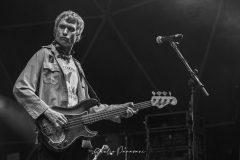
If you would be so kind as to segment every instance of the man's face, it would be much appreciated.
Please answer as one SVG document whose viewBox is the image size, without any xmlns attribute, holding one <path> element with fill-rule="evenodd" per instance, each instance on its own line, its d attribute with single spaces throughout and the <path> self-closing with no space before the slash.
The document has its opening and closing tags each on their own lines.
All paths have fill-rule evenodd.
<svg viewBox="0 0 240 160">
<path fill-rule="evenodd" d="M 57 28 L 56 33 L 55 40 L 63 46 L 67 47 L 71 47 L 76 42 L 77 36 L 77 25 L 76 23 L 72 24 L 74 23 L 68 23 L 66 19 L 67 18 L 62 18 Z"/>
</svg>

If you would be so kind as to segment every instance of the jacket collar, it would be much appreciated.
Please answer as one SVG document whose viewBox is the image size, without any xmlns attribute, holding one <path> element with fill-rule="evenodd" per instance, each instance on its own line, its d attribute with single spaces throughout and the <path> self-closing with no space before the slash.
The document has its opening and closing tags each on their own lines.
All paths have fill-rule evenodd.
<svg viewBox="0 0 240 160">
<path fill-rule="evenodd" d="M 72 48 L 70 55 L 65 55 L 63 50 L 61 46 L 55 41 L 53 41 L 50 45 L 44 46 L 42 47 L 47 48 L 52 50 L 50 51 L 54 51 L 53 52 L 58 54 L 56 56 L 60 55 L 60 57 L 66 60 L 67 58 L 69 60 L 75 52 Z"/>
<path fill-rule="evenodd" d="M 64 55 L 65 56 L 66 56 L 72 55 L 76 52 L 72 49 L 69 55 L 67 55 L 65 54 L 62 46 L 55 40 L 52 42 L 53 46 L 55 46 L 56 49 L 59 53 Z"/>
</svg>

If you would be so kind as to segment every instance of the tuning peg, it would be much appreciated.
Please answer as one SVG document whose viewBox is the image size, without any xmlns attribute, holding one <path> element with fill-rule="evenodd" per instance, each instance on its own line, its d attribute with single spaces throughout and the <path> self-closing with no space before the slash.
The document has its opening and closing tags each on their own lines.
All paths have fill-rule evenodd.
<svg viewBox="0 0 240 160">
<path fill-rule="evenodd" d="M 153 90 L 152 92 L 153 96 L 155 96 L 155 92 Z"/>
<path fill-rule="evenodd" d="M 160 91 L 158 91 L 157 94 L 159 96 L 163 93 Z"/>
<path fill-rule="evenodd" d="M 164 91 L 163 94 L 165 97 L 167 94 L 167 92 Z"/>
<path fill-rule="evenodd" d="M 169 92 L 169 96 L 171 96 L 171 92 Z"/>
<path fill-rule="evenodd" d="M 176 105 L 177 104 L 177 100 L 174 96 L 171 100 L 170 104 L 172 105 Z"/>
</svg>

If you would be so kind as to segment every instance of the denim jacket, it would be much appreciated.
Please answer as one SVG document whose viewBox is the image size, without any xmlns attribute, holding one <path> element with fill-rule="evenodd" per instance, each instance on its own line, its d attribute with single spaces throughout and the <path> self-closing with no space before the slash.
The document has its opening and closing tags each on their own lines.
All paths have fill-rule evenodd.
<svg viewBox="0 0 240 160">
<path fill-rule="evenodd" d="M 36 53 L 33 56 L 29 61 L 27 65 L 18 78 L 15 84 L 13 89 L 13 93 L 20 105 L 24 107 L 33 119 L 37 119 L 44 111 L 53 106 L 57 106 L 67 108 L 68 106 L 68 92 L 67 87 L 66 80 L 63 73 L 63 68 L 57 57 L 59 54 L 55 46 L 52 44 L 48 46 L 44 46 Z M 79 77 L 77 93 L 79 102 L 88 98 L 89 98 L 88 87 L 84 79 L 80 77 L 81 73 L 78 73 Z M 90 113 L 94 112 L 98 112 L 103 110 L 112 108 L 111 106 L 105 105 L 101 105 L 90 108 Z M 83 140 L 82 146 L 85 148 L 91 148 L 91 144 L 90 141 Z M 81 65 L 78 61 L 74 60 L 76 65 L 79 69 L 80 72 L 84 75 Z M 120 118 L 112 118 L 111 120 L 116 122 L 120 122 Z"/>
</svg>

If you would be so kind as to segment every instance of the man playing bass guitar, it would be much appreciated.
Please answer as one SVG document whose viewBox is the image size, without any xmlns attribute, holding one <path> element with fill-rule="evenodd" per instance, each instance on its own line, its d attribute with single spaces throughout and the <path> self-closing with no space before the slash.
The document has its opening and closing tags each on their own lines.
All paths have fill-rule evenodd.
<svg viewBox="0 0 240 160">
<path fill-rule="evenodd" d="M 97 96 L 86 79 L 82 68 L 80 64 L 73 56 L 74 52 L 72 48 L 75 43 L 80 41 L 84 26 L 84 22 L 78 14 L 72 11 L 65 11 L 58 16 L 55 21 L 54 32 L 55 39 L 49 46 L 44 46 L 36 53 L 31 58 L 15 83 L 13 90 L 14 95 L 21 106 L 23 106 L 35 121 L 40 131 L 38 133 L 38 160 L 85 160 L 88 154 L 88 149 L 91 148 L 90 137 L 95 134 L 87 130 L 83 124 L 90 123 L 87 118 L 93 118 L 91 117 L 86 117 L 91 114 L 98 116 L 96 113 L 113 110 L 115 108 L 125 107 L 124 112 L 118 112 L 107 118 L 115 122 L 120 122 L 120 118 L 123 117 L 127 118 L 138 112 L 132 109 L 134 103 L 128 103 L 120 105 L 111 105 L 101 104 Z M 88 113 L 83 116 L 76 116 L 82 113 Z M 84 138 L 79 138 L 81 136 Z"/>
</svg>

